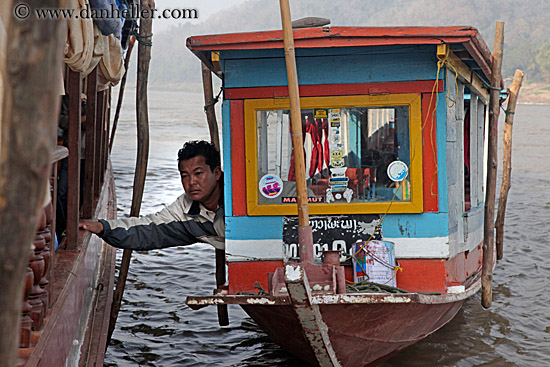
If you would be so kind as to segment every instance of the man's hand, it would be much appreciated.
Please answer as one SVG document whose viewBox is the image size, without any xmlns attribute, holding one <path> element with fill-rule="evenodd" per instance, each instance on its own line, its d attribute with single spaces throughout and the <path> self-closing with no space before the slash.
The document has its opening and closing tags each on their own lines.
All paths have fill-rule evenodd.
<svg viewBox="0 0 550 367">
<path fill-rule="evenodd" d="M 103 225 L 101 222 L 95 221 L 84 220 L 79 222 L 79 228 L 82 229 L 89 231 L 97 235 L 103 231 Z"/>
</svg>

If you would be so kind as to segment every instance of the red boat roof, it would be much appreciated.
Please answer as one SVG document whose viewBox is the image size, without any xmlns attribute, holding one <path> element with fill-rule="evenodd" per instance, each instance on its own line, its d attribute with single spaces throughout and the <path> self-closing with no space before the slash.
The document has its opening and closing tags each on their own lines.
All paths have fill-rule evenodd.
<svg viewBox="0 0 550 367">
<path fill-rule="evenodd" d="M 454 27 L 325 27 L 294 29 L 294 36 L 295 48 L 313 48 L 398 45 L 449 44 L 457 56 L 464 60 L 473 60 L 482 71 L 486 78 L 490 81 L 491 71 L 491 52 L 479 34 L 478 29 L 471 27 L 456 26 Z M 282 29 L 274 31 L 267 31 L 198 36 L 187 38 L 187 47 L 202 60 L 211 65 L 209 58 L 205 53 L 210 51 L 233 50 L 284 49 Z"/>
</svg>

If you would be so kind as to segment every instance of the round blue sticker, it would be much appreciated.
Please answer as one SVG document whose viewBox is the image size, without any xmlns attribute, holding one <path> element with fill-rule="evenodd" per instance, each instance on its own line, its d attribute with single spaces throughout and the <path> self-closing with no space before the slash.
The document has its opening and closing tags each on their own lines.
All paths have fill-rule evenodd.
<svg viewBox="0 0 550 367">
<path fill-rule="evenodd" d="M 390 179 L 395 182 L 398 182 L 402 181 L 407 177 L 408 173 L 408 168 L 406 164 L 403 162 L 398 160 L 391 163 L 390 164 L 387 169 L 387 174 Z"/>
</svg>

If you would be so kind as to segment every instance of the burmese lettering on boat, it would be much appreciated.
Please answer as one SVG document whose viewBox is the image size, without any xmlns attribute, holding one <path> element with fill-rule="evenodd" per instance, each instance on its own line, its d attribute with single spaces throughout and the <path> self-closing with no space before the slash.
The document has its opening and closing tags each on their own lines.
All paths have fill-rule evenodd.
<svg viewBox="0 0 550 367">
<path fill-rule="evenodd" d="M 373 234 L 373 239 L 382 240 L 382 233 L 380 229 L 373 233 L 380 222 L 381 217 L 378 215 L 340 215 L 336 216 L 310 216 L 310 224 L 312 228 L 315 257 L 321 259 L 321 251 L 330 250 L 342 250 L 342 259 L 353 254 L 353 249 L 356 242 L 367 241 Z M 295 258 L 299 257 L 299 251 L 297 229 L 299 224 L 297 217 L 284 217 L 283 222 L 283 244 L 285 248 L 285 253 L 288 258 Z M 348 260 L 345 264 L 352 264 Z"/>
</svg>

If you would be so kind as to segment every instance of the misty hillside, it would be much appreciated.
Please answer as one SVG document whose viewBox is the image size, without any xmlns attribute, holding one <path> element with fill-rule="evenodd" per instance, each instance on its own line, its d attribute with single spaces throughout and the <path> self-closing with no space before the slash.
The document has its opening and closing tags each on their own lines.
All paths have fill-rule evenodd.
<svg viewBox="0 0 550 367">
<path fill-rule="evenodd" d="M 503 71 L 505 77 L 512 76 L 516 67 L 525 71 L 527 80 L 532 82 L 539 81 L 550 82 L 550 0 L 526 0 L 522 2 L 507 0 L 351 0 L 344 1 L 326 0 L 291 0 L 291 10 L 293 19 L 309 16 L 330 17 L 332 26 L 342 25 L 349 26 L 448 26 L 458 25 L 474 26 L 480 31 L 489 48 L 493 48 L 495 21 L 500 20 L 505 21 L 505 47 Z M 281 29 L 278 0 L 250 0 L 246 2 L 215 14 L 197 24 L 186 23 L 162 33 L 155 34 L 153 41 L 150 81 L 154 85 L 170 83 L 200 82 L 200 62 L 185 46 L 185 41 L 188 36 L 194 35 Z"/>
</svg>

